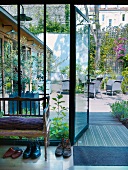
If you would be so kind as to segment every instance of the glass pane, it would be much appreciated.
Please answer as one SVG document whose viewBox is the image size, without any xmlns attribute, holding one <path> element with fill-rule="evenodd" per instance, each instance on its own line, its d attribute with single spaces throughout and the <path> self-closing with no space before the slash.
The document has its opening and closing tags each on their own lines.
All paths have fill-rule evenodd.
<svg viewBox="0 0 128 170">
<path fill-rule="evenodd" d="M 44 66 L 44 40 L 43 36 L 44 28 L 44 6 L 42 5 L 36 4 L 38 5 L 32 4 L 30 5 L 22 5 L 21 8 L 21 14 L 23 13 L 23 9 L 26 16 L 26 20 L 25 21 L 21 19 L 21 33 L 20 31 L 21 37 L 21 68 L 24 76 L 21 76 L 22 89 L 25 94 L 32 97 L 37 98 L 42 96 L 44 92 Z M 26 37 L 25 35 L 22 29 L 26 32 Z"/>
<path fill-rule="evenodd" d="M 1 56 L 0 63 L 0 71 L 1 75 L 0 92 L 2 97 L 7 97 L 12 93 L 17 93 L 18 91 L 18 62 L 17 45 L 16 41 L 17 37 L 17 24 L 18 23 L 14 22 L 14 19 L 12 15 L 16 15 L 17 13 L 17 6 L 15 5 L 2 5 L 0 6 L 1 10 L 0 17 L 1 22 L 0 26 L 2 31 L 0 35 L 1 39 L 1 44 L 0 42 L 1 48 L 0 46 L 1 50 L 0 58 Z"/>
<path fill-rule="evenodd" d="M 88 102 L 88 88 L 87 84 L 88 74 L 88 39 L 89 34 L 88 29 L 88 24 L 86 20 L 78 13 L 76 11 L 76 92 L 75 99 L 76 103 L 75 114 L 75 136 L 76 136 L 86 127 L 88 122 L 87 121 Z"/>
<path fill-rule="evenodd" d="M 44 31 L 44 25 L 43 21 L 44 17 L 44 5 L 38 5 L 32 4 L 30 5 L 20 5 L 20 54 L 18 51 L 18 31 L 17 27 L 18 22 L 17 5 L 0 5 L 1 11 L 0 17 L 2 33 L 0 34 L 1 41 L 0 45 L 3 50 L 1 48 L 1 68 L 0 66 L 1 72 L 1 77 L 2 81 L 1 90 L 2 95 L 8 97 L 13 97 L 18 95 L 20 90 L 22 98 L 25 95 L 30 97 L 34 96 L 39 97 L 40 93 L 43 93 L 43 82 L 44 52 L 44 44 L 42 35 Z M 20 72 L 20 79 L 18 75 L 18 68 Z M 48 47 L 46 51 L 51 51 Z M 18 54 L 20 55 L 18 59 Z M 17 65 L 20 64 L 20 66 Z"/>
<path fill-rule="evenodd" d="M 70 53 L 69 55 L 70 49 L 70 22 L 69 20 L 70 16 L 69 5 L 67 4 L 64 5 L 60 4 L 55 5 L 51 4 L 52 5 L 47 5 L 46 27 L 47 33 L 46 38 L 48 47 L 53 51 L 51 53 L 47 53 L 47 60 L 46 64 L 47 68 L 47 81 L 48 85 L 45 86 L 49 87 L 49 83 L 51 83 L 51 91 L 50 98 L 51 108 L 50 106 L 51 112 L 50 110 L 52 120 L 51 129 L 50 131 L 51 139 L 59 139 L 59 141 L 62 137 L 67 138 L 68 138 L 69 128 L 68 129 L 69 121 L 69 59 Z"/>
</svg>

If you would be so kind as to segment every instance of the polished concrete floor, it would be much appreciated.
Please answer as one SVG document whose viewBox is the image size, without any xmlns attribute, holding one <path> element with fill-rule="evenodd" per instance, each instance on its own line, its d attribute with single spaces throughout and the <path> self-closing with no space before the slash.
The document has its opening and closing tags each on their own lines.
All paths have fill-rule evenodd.
<svg viewBox="0 0 128 170">
<path fill-rule="evenodd" d="M 16 159 L 12 159 L 11 157 L 4 159 L 2 157 L 5 152 L 6 152 L 9 147 L 13 147 L 11 146 L 0 146 L 0 170 L 128 170 L 128 167 L 126 166 L 73 166 L 73 156 L 70 156 L 72 157 L 66 159 L 62 156 L 60 157 L 56 157 L 54 153 L 55 153 L 55 151 L 56 147 L 50 146 L 48 148 L 48 159 L 46 162 L 44 159 L 44 149 L 42 145 L 41 147 L 41 153 L 42 153 L 40 157 L 36 159 L 32 160 L 31 158 L 23 160 L 22 155 L 18 158 Z M 18 146 L 18 147 L 23 149 L 23 150 L 27 147 L 23 146 Z"/>
<path fill-rule="evenodd" d="M 49 160 L 45 161 L 44 156 L 44 148 L 45 147 L 41 146 L 41 156 L 39 158 L 35 159 L 32 160 L 31 158 L 27 159 L 23 159 L 21 154 L 21 156 L 19 158 L 13 159 L 11 157 L 4 159 L 2 157 L 5 152 L 12 146 L 7 146 L 8 145 L 4 146 L 0 146 L 0 170 L 65 170 L 73 166 L 73 156 L 72 156 L 68 158 L 63 158 L 63 156 L 59 157 L 56 157 L 55 155 L 55 151 L 56 147 L 54 146 L 49 146 L 48 149 L 48 159 Z M 17 146 L 20 148 L 24 150 L 25 150 L 26 146 Z"/>
</svg>

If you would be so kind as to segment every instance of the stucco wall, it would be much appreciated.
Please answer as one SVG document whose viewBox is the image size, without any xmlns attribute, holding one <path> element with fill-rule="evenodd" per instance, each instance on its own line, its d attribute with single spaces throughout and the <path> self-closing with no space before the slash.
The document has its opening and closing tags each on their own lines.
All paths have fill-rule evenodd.
<svg viewBox="0 0 128 170">
<path fill-rule="evenodd" d="M 60 69 L 64 68 L 65 66 L 69 66 L 70 60 L 70 34 L 59 34 L 47 33 L 46 36 L 46 43 L 49 48 L 53 51 L 53 57 L 57 59 L 59 61 L 56 61 L 62 63 L 55 69 L 55 73 L 54 73 L 50 76 L 54 79 L 55 78 L 56 80 L 60 79 Z M 76 50 L 76 57 L 77 63 L 81 63 L 82 64 L 82 68 L 84 71 L 87 67 L 88 61 L 88 35 L 87 33 L 83 35 L 84 34 L 78 33 L 77 32 L 76 39 L 76 49 L 73 50 Z M 43 34 L 41 34 L 37 36 L 43 41 Z"/>
</svg>

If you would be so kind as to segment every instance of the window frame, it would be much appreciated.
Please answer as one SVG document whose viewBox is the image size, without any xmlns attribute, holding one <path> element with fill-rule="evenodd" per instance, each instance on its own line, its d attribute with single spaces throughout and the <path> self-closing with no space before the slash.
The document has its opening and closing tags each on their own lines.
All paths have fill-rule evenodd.
<svg viewBox="0 0 128 170">
<path fill-rule="evenodd" d="M 122 14 L 122 21 L 125 21 L 125 14 Z"/>
<path fill-rule="evenodd" d="M 112 19 L 109 19 L 108 22 L 108 26 L 112 26 Z"/>
</svg>

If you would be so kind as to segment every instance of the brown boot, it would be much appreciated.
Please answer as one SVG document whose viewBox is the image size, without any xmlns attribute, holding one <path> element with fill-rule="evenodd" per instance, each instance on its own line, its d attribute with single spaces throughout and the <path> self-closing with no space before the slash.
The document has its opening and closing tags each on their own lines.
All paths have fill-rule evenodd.
<svg viewBox="0 0 128 170">
<path fill-rule="evenodd" d="M 71 146 L 70 139 L 67 139 L 65 143 L 65 146 L 63 152 L 63 157 L 66 158 L 70 157 L 72 154 L 71 150 Z"/>
<path fill-rule="evenodd" d="M 62 156 L 63 154 L 64 147 L 65 145 L 65 141 L 63 137 L 61 141 L 62 142 L 60 142 L 55 151 L 55 155 L 58 156 Z"/>
</svg>

